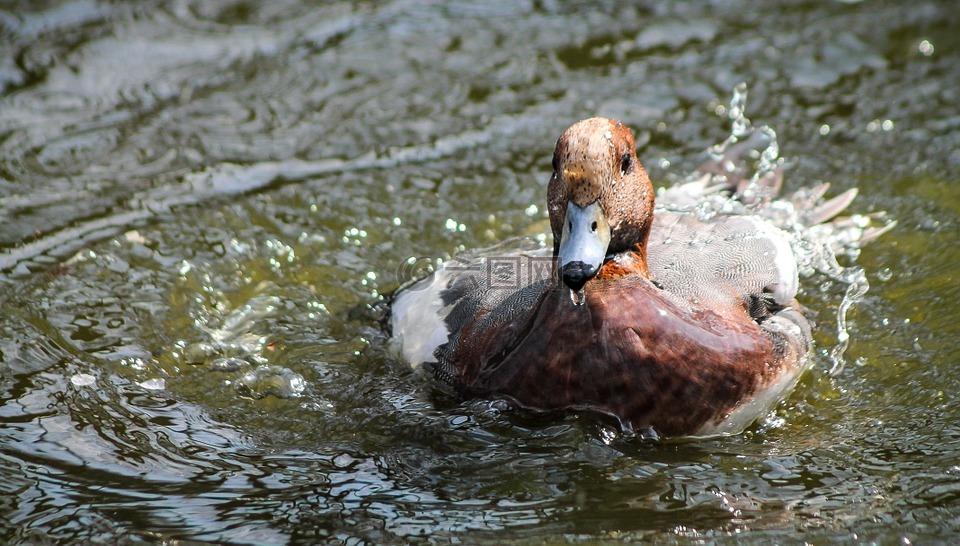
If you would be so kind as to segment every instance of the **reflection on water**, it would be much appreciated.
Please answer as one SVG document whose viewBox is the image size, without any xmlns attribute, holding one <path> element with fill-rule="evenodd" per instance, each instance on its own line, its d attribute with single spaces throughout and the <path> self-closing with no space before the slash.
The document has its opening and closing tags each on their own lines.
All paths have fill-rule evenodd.
<svg viewBox="0 0 960 546">
<path fill-rule="evenodd" d="M 192 539 L 236 543 L 577 541 L 728 539 L 765 543 L 801 534 L 808 540 L 943 542 L 960 531 L 960 418 L 954 250 L 958 250 L 960 127 L 958 15 L 949 1 L 775 4 L 600 3 L 333 3 L 161 0 L 137 4 L 66 0 L 7 4 L 0 12 L 0 542 Z M 815 273 L 801 296 L 819 334 L 815 368 L 769 418 L 738 437 L 677 443 L 622 438 L 611 424 L 583 416 L 530 417 L 491 403 L 460 404 L 391 357 L 379 328 L 377 302 L 406 275 L 463 250 L 548 231 L 543 203 L 554 139 L 572 121 L 597 114 L 619 118 L 635 129 L 640 156 L 656 181 L 676 182 L 728 133 L 729 91 L 743 80 L 750 86 L 750 119 L 776 129 L 777 147 L 766 160 L 785 159 L 787 190 L 829 180 L 833 194 L 858 186 L 857 214 L 888 210 L 900 223 L 856 258 L 871 287 L 858 305 L 841 310 L 853 268 Z M 846 316 L 846 366 L 831 372 L 839 316 Z"/>
</svg>

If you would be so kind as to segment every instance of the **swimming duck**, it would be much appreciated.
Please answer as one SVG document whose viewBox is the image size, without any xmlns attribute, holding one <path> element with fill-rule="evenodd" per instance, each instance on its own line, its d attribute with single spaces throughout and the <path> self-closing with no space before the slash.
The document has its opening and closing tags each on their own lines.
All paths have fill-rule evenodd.
<svg viewBox="0 0 960 546">
<path fill-rule="evenodd" d="M 788 234 L 748 207 L 735 214 L 695 215 L 689 207 L 719 191 L 734 191 L 742 201 L 770 199 L 779 187 L 778 170 L 749 188 L 734 176 L 723 188 L 707 183 L 722 160 L 706 164 L 703 179 L 661 195 L 678 210 L 654 207 L 655 194 L 648 175 L 636 157 L 634 135 L 621 122 L 595 117 L 571 125 L 557 140 L 546 198 L 553 238 L 552 251 L 501 247 L 449 262 L 429 277 L 398 290 L 391 305 L 392 342 L 414 367 L 426 369 L 461 397 L 499 398 L 521 407 L 542 410 L 586 410 L 614 416 L 627 429 L 668 436 L 733 434 L 742 431 L 785 396 L 808 366 L 812 343 L 810 325 L 795 298 L 798 288 L 798 267 Z M 811 226 L 831 219 L 852 201 L 855 190 L 821 203 L 822 188 L 806 193 L 804 217 Z M 880 233 L 857 232 L 855 238 L 872 238 Z"/>
</svg>

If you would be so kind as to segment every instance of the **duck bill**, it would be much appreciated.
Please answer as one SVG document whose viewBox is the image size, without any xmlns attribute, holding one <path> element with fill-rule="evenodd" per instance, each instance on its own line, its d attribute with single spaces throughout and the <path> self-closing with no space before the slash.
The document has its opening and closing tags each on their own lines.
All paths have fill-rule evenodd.
<svg viewBox="0 0 960 546">
<path fill-rule="evenodd" d="M 564 284 L 577 293 L 585 284 L 598 273 L 606 254 L 610 239 L 610 229 L 599 202 L 595 202 L 585 207 L 580 207 L 572 202 L 568 202 L 557 259 L 557 265 L 560 277 Z"/>
</svg>

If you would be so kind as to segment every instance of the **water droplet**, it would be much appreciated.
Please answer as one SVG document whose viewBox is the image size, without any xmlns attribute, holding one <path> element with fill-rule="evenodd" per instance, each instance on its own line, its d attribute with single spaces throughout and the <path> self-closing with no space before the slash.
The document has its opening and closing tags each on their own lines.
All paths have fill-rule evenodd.
<svg viewBox="0 0 960 546">
<path fill-rule="evenodd" d="M 579 291 L 570 290 L 570 294 L 571 300 L 576 306 L 582 306 L 585 300 L 585 291 L 581 288 Z"/>
<path fill-rule="evenodd" d="M 931 56 L 935 51 L 934 45 L 927 40 L 922 40 L 918 46 L 918 50 L 925 56 Z"/>
<path fill-rule="evenodd" d="M 324 400 L 323 402 L 313 401 L 303 402 L 299 407 L 303 409 L 309 411 L 319 411 L 326 412 L 335 408 L 334 404 L 332 402 Z"/>
<path fill-rule="evenodd" d="M 226 372 L 238 371 L 239 370 L 250 365 L 251 364 L 242 358 L 232 357 L 224 357 L 216 359 L 210 363 L 209 368 L 211 371 Z"/>
<path fill-rule="evenodd" d="M 659 440 L 659 435 L 656 430 L 649 426 L 645 426 L 640 428 L 636 433 L 638 437 L 642 439 L 642 440 L 655 441 Z"/>
<path fill-rule="evenodd" d="M 738 138 L 742 138 L 750 133 L 750 120 L 745 116 L 746 104 L 748 92 L 746 83 L 742 82 L 735 86 L 730 104 L 729 117 L 733 122 L 732 127 L 732 135 Z"/>
<path fill-rule="evenodd" d="M 843 268 L 837 264 L 836 259 L 831 253 L 832 262 L 831 267 L 835 267 L 838 274 L 839 280 L 846 282 L 847 286 L 844 296 L 837 312 L 837 344 L 830 352 L 829 357 L 833 364 L 830 373 L 835 374 L 843 369 L 844 363 L 843 355 L 849 343 L 849 333 L 847 327 L 846 316 L 851 306 L 861 301 L 870 287 L 863 269 L 856 267 Z"/>
<path fill-rule="evenodd" d="M 763 126 L 758 130 L 769 141 L 766 147 L 761 153 L 760 161 L 757 167 L 757 171 L 753 178 L 759 179 L 774 170 L 779 166 L 779 148 L 776 131 L 768 126 Z"/>
<path fill-rule="evenodd" d="M 146 369 L 146 365 L 142 358 L 136 357 L 130 358 L 124 358 L 119 361 L 120 365 L 127 366 L 137 371 L 142 371 Z"/>
<path fill-rule="evenodd" d="M 239 338 L 248 332 L 254 325 L 275 312 L 280 303 L 280 299 L 275 296 L 259 296 L 250 299 L 247 303 L 232 312 L 224 319 L 223 324 L 219 330 L 212 333 L 215 340 L 222 342 Z"/>
<path fill-rule="evenodd" d="M 209 357 L 216 353 L 216 349 L 212 344 L 204 342 L 195 342 L 185 347 L 182 352 L 184 361 L 189 364 L 196 365 L 201 364 L 207 361 Z"/>
<path fill-rule="evenodd" d="M 236 381 L 236 389 L 240 396 L 256 399 L 261 399 L 271 395 L 279 398 L 292 398 L 299 397 L 306 387 L 306 382 L 300 374 L 286 368 L 278 366 L 261 366 L 248 372 Z"/>
<path fill-rule="evenodd" d="M 609 446 L 613 444 L 617 440 L 619 436 L 616 430 L 612 429 L 614 428 L 604 426 L 600 429 L 599 433 L 600 439 L 603 443 Z"/>
</svg>

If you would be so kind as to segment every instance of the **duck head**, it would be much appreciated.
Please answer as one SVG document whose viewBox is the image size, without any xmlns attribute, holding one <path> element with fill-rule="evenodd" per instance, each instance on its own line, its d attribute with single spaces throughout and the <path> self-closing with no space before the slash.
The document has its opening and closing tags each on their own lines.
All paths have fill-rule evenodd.
<svg viewBox="0 0 960 546">
<path fill-rule="evenodd" d="M 646 247 L 653 212 L 654 194 L 649 178 L 636 156 L 634 135 L 621 122 L 598 117 L 581 121 L 567 128 L 557 141 L 553 159 L 553 174 L 548 186 L 548 207 L 554 241 L 554 253 L 558 275 L 564 284 L 576 292 L 603 270 L 619 268 L 613 265 L 605 266 L 610 258 L 626 252 L 632 253 L 633 269 L 647 277 Z"/>
</svg>

